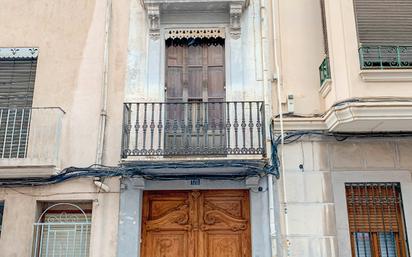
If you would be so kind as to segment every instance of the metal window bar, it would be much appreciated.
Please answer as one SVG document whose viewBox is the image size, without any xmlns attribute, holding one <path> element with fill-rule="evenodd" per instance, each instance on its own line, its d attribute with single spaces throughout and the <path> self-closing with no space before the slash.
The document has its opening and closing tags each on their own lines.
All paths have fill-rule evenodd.
<svg viewBox="0 0 412 257">
<path fill-rule="evenodd" d="M 404 227 L 401 192 L 399 183 L 388 183 L 345 183 L 349 223 L 353 256 L 358 257 L 409 257 L 409 253 L 407 249 L 408 242 L 405 228 Z"/>
<path fill-rule="evenodd" d="M 359 53 L 360 63 L 361 69 L 412 69 L 412 46 L 398 46 L 380 45 L 376 46 L 364 45 L 359 48 Z"/>
<path fill-rule="evenodd" d="M 34 223 L 34 237 L 32 257 L 88 257 L 90 249 L 91 215 L 87 214 L 77 206 L 72 204 L 55 204 L 47 209 L 40 217 L 38 222 Z M 56 213 L 47 213 L 48 210 L 58 205 L 63 205 L 76 206 L 80 211 L 80 213 L 67 213 L 63 211 Z"/>
<path fill-rule="evenodd" d="M 27 147 L 30 127 L 30 123 L 32 108 L 8 108 L 6 109 L 0 108 L 0 159 L 11 158 L 26 158 L 27 152 Z"/>
<path fill-rule="evenodd" d="M 176 102 L 124 103 L 122 154 L 122 159 L 131 156 L 173 156 L 196 155 L 265 155 L 266 151 L 264 142 L 265 136 L 265 123 L 264 103 L 260 101 L 233 101 L 229 102 Z"/>
</svg>

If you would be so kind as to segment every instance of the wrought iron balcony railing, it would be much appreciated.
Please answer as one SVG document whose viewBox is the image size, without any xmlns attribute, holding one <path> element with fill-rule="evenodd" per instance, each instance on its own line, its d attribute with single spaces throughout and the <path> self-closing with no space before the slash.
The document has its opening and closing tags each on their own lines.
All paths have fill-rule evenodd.
<svg viewBox="0 0 412 257">
<path fill-rule="evenodd" d="M 412 46 L 363 46 L 359 48 L 359 52 L 361 69 L 412 69 Z"/>
<path fill-rule="evenodd" d="M 122 154 L 122 159 L 131 156 L 190 156 L 219 155 L 223 156 L 230 155 L 265 155 L 266 151 L 264 142 L 265 138 L 265 120 L 264 103 L 260 101 L 247 101 L 243 102 L 196 102 L 174 103 L 124 103 Z"/>
<path fill-rule="evenodd" d="M 56 160 L 59 148 L 62 118 L 64 113 L 60 108 L 0 108 L 0 165 L 3 160 L 8 159 L 6 163 L 10 163 L 9 159 L 36 159 L 43 163 Z"/>
<path fill-rule="evenodd" d="M 319 67 L 320 83 L 321 87 L 325 81 L 332 78 L 331 77 L 330 68 L 329 57 L 325 57 L 320 66 Z"/>
</svg>

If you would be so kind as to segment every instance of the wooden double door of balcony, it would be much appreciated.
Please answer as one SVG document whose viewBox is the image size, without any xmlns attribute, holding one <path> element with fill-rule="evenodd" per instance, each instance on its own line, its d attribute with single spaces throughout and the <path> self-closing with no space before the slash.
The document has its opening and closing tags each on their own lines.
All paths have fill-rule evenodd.
<svg viewBox="0 0 412 257">
<path fill-rule="evenodd" d="M 167 56 L 166 65 L 166 103 L 166 137 L 165 146 L 166 154 L 175 155 L 197 153 L 222 154 L 225 144 L 225 128 L 224 124 L 225 118 L 225 79 L 224 46 L 223 42 L 212 44 L 207 43 L 207 40 L 196 42 L 196 40 L 188 40 L 180 44 L 176 45 L 170 44 L 166 49 Z M 202 152 L 207 148 L 209 152 Z"/>
<path fill-rule="evenodd" d="M 144 193 L 142 239 L 141 256 L 146 257 L 251 257 L 250 236 L 250 222 L 249 195 L 247 190 L 218 190 L 216 191 L 148 191 Z"/>
</svg>

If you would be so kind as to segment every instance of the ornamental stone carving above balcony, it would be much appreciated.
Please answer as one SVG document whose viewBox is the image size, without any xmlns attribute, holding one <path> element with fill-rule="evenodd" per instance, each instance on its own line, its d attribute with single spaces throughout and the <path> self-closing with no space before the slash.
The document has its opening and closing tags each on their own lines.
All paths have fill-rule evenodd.
<svg viewBox="0 0 412 257">
<path fill-rule="evenodd" d="M 216 13 L 222 14 L 227 17 L 230 29 L 231 38 L 236 39 L 240 38 L 241 32 L 241 17 L 244 10 L 249 4 L 249 0 L 143 0 L 147 13 L 149 28 L 149 35 L 152 39 L 156 40 L 160 38 L 160 27 L 162 15 L 172 12 L 179 13 L 195 13 L 199 12 Z"/>
</svg>

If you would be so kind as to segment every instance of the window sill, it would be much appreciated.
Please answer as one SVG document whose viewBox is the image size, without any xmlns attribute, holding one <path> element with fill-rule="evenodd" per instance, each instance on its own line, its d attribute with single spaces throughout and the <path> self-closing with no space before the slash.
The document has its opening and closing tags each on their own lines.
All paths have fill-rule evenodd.
<svg viewBox="0 0 412 257">
<path fill-rule="evenodd" d="M 331 85 L 332 83 L 331 79 L 328 79 L 324 81 L 321 86 L 319 90 L 319 92 L 323 98 L 327 98 L 326 97 L 329 93 L 331 89 Z"/>
<path fill-rule="evenodd" d="M 396 69 L 392 69 L 394 70 L 361 70 L 359 74 L 360 74 L 361 78 L 366 82 L 412 82 L 412 69 L 404 70 Z"/>
</svg>

